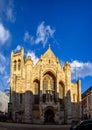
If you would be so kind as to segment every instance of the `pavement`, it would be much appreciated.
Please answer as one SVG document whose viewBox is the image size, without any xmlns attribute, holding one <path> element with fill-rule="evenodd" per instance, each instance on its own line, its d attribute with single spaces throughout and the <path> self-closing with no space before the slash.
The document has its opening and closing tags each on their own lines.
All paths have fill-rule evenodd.
<svg viewBox="0 0 92 130">
<path fill-rule="evenodd" d="M 61 127 L 66 128 L 70 128 L 70 125 L 45 125 L 31 124 L 24 124 L 16 123 L 12 123 L 0 122 L 0 126 L 7 126 L 5 127 L 9 126 L 14 127 L 19 127 L 32 128 L 45 128 L 43 127 L 48 128 L 63 128 Z"/>
</svg>

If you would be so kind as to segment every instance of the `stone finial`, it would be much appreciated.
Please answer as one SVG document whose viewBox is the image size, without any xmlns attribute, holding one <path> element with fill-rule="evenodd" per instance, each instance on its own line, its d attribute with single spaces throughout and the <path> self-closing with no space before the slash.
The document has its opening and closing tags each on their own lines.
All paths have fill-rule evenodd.
<svg viewBox="0 0 92 130">
<path fill-rule="evenodd" d="M 66 61 L 65 65 L 70 65 L 68 61 Z"/>
<path fill-rule="evenodd" d="M 26 58 L 26 64 L 33 64 L 33 62 L 31 56 L 28 56 L 27 60 Z"/>
<path fill-rule="evenodd" d="M 65 69 L 70 69 L 70 65 L 68 61 L 67 60 L 64 66 Z"/>
<path fill-rule="evenodd" d="M 31 56 L 28 56 L 28 60 L 31 60 Z"/>
</svg>

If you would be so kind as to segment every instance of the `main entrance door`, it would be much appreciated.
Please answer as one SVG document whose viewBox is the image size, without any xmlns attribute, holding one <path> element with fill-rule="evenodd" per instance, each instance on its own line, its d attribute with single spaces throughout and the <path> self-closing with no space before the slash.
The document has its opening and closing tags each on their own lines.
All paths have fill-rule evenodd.
<svg viewBox="0 0 92 130">
<path fill-rule="evenodd" d="M 44 119 L 45 123 L 50 124 L 54 123 L 54 112 L 50 109 L 46 110 L 46 111 L 44 115 L 45 121 Z"/>
</svg>

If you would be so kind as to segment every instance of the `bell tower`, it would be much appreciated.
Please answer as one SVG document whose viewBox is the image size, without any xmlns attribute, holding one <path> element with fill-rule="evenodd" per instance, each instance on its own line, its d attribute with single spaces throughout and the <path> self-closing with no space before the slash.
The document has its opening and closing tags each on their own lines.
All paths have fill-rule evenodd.
<svg viewBox="0 0 92 130">
<path fill-rule="evenodd" d="M 10 69 L 11 73 L 10 71 L 10 77 L 11 81 L 10 82 L 11 86 L 11 90 L 13 91 L 17 91 L 15 89 L 16 84 L 15 86 L 16 82 L 16 78 L 21 77 L 23 76 L 23 72 L 24 60 L 24 50 L 22 47 L 22 50 L 18 50 L 18 51 L 14 53 L 14 51 L 11 52 L 11 65 Z"/>
</svg>

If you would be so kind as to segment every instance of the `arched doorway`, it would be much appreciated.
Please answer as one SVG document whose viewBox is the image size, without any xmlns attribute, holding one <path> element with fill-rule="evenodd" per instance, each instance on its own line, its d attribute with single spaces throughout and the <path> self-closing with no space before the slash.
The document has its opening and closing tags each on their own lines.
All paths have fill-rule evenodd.
<svg viewBox="0 0 92 130">
<path fill-rule="evenodd" d="M 49 109 L 45 111 L 44 116 L 44 122 L 48 124 L 50 124 L 54 123 L 54 115 L 55 117 L 53 110 Z"/>
</svg>

